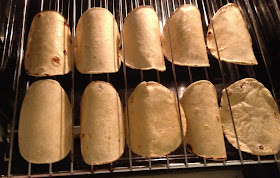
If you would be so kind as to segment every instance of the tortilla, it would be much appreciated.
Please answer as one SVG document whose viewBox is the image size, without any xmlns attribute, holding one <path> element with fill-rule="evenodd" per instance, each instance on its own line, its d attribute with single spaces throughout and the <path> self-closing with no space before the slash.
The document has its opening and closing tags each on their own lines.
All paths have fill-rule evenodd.
<svg viewBox="0 0 280 178">
<path fill-rule="evenodd" d="M 187 4 L 188 5 L 183 5 L 176 9 L 171 15 L 168 20 L 163 29 L 162 36 L 162 46 L 163 52 L 167 59 L 172 63 L 172 58 L 169 39 L 169 35 L 170 33 L 170 38 L 172 49 L 173 58 L 174 64 L 182 66 L 199 67 L 208 67 L 210 66 L 207 53 L 202 26 L 201 19 L 200 11 L 196 6 Z M 169 28 L 169 34 L 168 31 L 168 26 Z"/>
<path fill-rule="evenodd" d="M 72 47 L 71 34 L 70 29 L 64 17 L 59 13 L 55 11 L 43 11 L 36 14 L 32 22 L 28 36 L 24 63 L 25 69 L 27 74 L 33 76 L 46 76 L 63 75 L 69 73 L 72 69 Z"/>
<path fill-rule="evenodd" d="M 163 53 L 162 52 L 160 36 L 160 28 L 158 16 L 153 8 L 149 6 L 140 6 L 140 7 L 133 9 L 124 20 L 123 29 L 124 41 L 125 65 L 131 68 L 135 69 L 139 69 L 146 70 L 155 69 L 160 71 L 164 71 L 166 70 Z"/>
<path fill-rule="evenodd" d="M 252 44 L 252 40 L 248 31 L 246 23 L 238 6 L 232 3 L 230 3 L 220 8 L 214 16 L 211 23 L 213 24 L 219 53 L 221 61 L 238 64 L 245 65 L 256 65 L 258 64 L 253 51 Z M 212 24 L 210 24 L 208 28 L 207 37 L 207 45 L 210 52 L 215 58 L 219 59 L 217 51 L 216 44 L 212 27 Z"/>
<path fill-rule="evenodd" d="M 261 156 L 275 154 L 280 150 L 280 120 L 278 107 L 269 90 L 263 86 L 264 85 L 252 78 L 245 78 L 234 83 L 227 88 L 230 103 L 234 121 L 240 146 L 240 150 L 252 154 Z M 223 128 L 225 135 L 229 142 L 236 148 L 238 148 L 232 123 L 232 119 L 229 108 L 228 101 L 225 89 L 224 88 L 221 100 L 221 106 L 220 110 Z"/>
<path fill-rule="evenodd" d="M 135 89 L 130 96 L 128 101 L 128 105 L 129 131 L 130 137 L 128 136 L 128 132 L 126 132 L 127 140 L 128 144 L 133 152 L 141 156 L 150 158 L 155 157 L 159 157 L 164 156 L 175 150 L 181 144 L 182 140 L 180 126 L 181 122 L 180 121 L 177 101 L 176 100 L 176 96 L 169 89 L 158 83 L 154 82 L 141 82 Z M 183 130 L 185 136 L 186 128 L 186 120 L 184 112 L 181 106 L 181 114 Z"/>
<path fill-rule="evenodd" d="M 20 153 L 25 160 L 31 163 L 41 164 L 52 163 L 62 160 L 70 151 L 72 143 L 72 109 L 67 95 L 63 89 L 57 81 L 49 79 L 37 81 L 31 85 L 26 94 L 21 109 L 19 123 L 18 137 Z"/>
<path fill-rule="evenodd" d="M 117 22 L 111 12 L 103 8 L 97 7 L 93 7 L 95 8 L 88 9 L 80 18 L 77 25 L 75 40 L 75 46 L 74 50 L 75 62 L 76 67 L 80 73 L 89 74 L 114 73 L 118 71 L 121 65 L 121 61 L 120 59 L 122 54 L 121 47 L 120 35 Z"/>
<path fill-rule="evenodd" d="M 181 102 L 183 108 L 187 119 L 187 133 L 185 137 L 185 142 L 187 145 L 188 150 L 199 156 L 203 157 L 207 159 L 218 160 L 222 160 L 227 158 L 222 127 L 217 98 L 217 94 L 216 90 L 214 86 L 211 82 L 204 80 L 200 80 L 200 81 L 193 83 L 187 87 L 182 97 Z"/>
<path fill-rule="evenodd" d="M 86 88 L 83 95 L 81 103 L 81 150 L 83 158 L 86 163 L 90 165 L 99 165 L 103 164 L 110 163 L 120 158 L 124 151 L 125 141 L 125 136 L 123 114 L 123 108 L 118 94 L 114 87 L 110 84 L 106 82 L 99 81 L 95 81 L 90 83 Z"/>
</svg>

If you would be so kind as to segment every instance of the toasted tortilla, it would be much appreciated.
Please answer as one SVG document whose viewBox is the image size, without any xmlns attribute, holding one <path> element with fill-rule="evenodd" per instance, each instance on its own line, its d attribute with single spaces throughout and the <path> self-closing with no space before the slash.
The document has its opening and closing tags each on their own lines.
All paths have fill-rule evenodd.
<svg viewBox="0 0 280 178">
<path fill-rule="evenodd" d="M 88 9 L 80 18 L 77 25 L 75 40 L 75 46 L 74 50 L 75 62 L 76 67 L 80 73 L 87 74 L 114 73 L 118 71 L 120 67 L 121 63 L 120 59 L 122 54 L 121 50 L 121 46 L 120 35 L 117 23 L 114 17 L 111 12 L 103 8 L 97 7 L 93 7 L 95 8 Z"/>
<path fill-rule="evenodd" d="M 35 15 L 32 22 L 28 36 L 24 62 L 25 69 L 27 74 L 33 76 L 46 76 L 63 75 L 69 73 L 72 69 L 72 42 L 70 29 L 64 17 L 59 13 L 55 11 L 42 11 Z"/>
<path fill-rule="evenodd" d="M 199 156 L 203 157 L 207 159 L 216 160 L 222 160 L 227 158 L 222 127 L 220 115 L 216 90 L 214 86 L 210 81 L 202 80 L 191 84 L 188 86 L 183 95 L 180 101 L 185 113 L 187 120 L 187 133 L 185 137 L 185 142 L 187 145 L 188 150 Z"/>
<path fill-rule="evenodd" d="M 20 153 L 25 160 L 31 163 L 41 164 L 52 163 L 62 160 L 70 151 L 72 143 L 72 109 L 67 95 L 63 89 L 57 81 L 48 79 L 37 81 L 31 85 L 26 94 L 23 101 L 20 114 L 18 135 L 19 147 Z"/>
<path fill-rule="evenodd" d="M 90 165 L 99 165 L 103 164 L 110 163 L 118 159 L 124 153 L 125 139 L 124 123 L 123 114 L 123 108 L 118 94 L 114 87 L 110 84 L 106 82 L 99 81 L 95 81 L 90 83 L 86 88 L 83 95 L 81 103 L 81 150 L 83 158 L 86 163 Z"/>
<path fill-rule="evenodd" d="M 174 64 L 183 66 L 198 67 L 208 67 L 210 66 L 207 53 L 201 21 L 201 17 L 199 9 L 196 6 L 187 4 L 188 5 L 183 5 L 178 8 L 173 12 L 169 18 L 163 29 L 162 36 L 162 46 L 163 52 L 167 59 L 172 63 L 172 58 L 169 39 L 169 35 L 170 33 L 170 38 L 172 49 L 173 58 Z M 168 26 L 169 28 L 169 34 L 168 31 Z"/>
<path fill-rule="evenodd" d="M 150 158 L 164 156 L 175 150 L 181 143 L 182 141 L 180 126 L 181 122 L 180 122 L 178 106 L 176 96 L 169 89 L 158 83 L 154 82 L 142 82 L 134 90 L 129 98 L 128 103 L 129 132 L 129 137 L 127 132 L 127 139 L 128 144 L 133 152 L 141 156 Z M 181 109 L 181 114 L 184 136 L 186 131 L 186 119 L 182 106 Z"/>
<path fill-rule="evenodd" d="M 166 70 L 163 53 L 162 52 L 160 36 L 160 28 L 158 16 L 153 8 L 149 6 L 140 6 L 140 7 L 133 9 L 124 20 L 123 29 L 124 41 L 125 65 L 131 68 L 135 69 L 139 69 L 146 70 L 155 69 L 160 71 L 164 71 Z"/>
<path fill-rule="evenodd" d="M 220 60 L 226 62 L 244 65 L 256 65 L 258 64 L 253 51 L 252 44 L 252 40 L 248 31 L 246 23 L 238 6 L 232 3 L 230 3 L 220 8 L 214 16 L 211 23 L 213 23 L 214 29 L 213 33 L 212 24 L 209 24 L 207 35 L 207 45 L 210 52 L 215 58 L 219 59 L 215 40 L 214 35 L 215 31 L 216 42 L 217 40 L 218 51 L 220 56 Z"/>
<path fill-rule="evenodd" d="M 269 90 L 263 86 L 264 85 L 252 78 L 245 78 L 234 83 L 227 88 L 232 113 L 236 129 L 240 147 L 240 150 L 255 155 L 259 155 L 261 156 L 275 154 L 280 150 L 280 120 L 278 107 Z M 236 148 L 238 148 L 235 134 L 232 123 L 232 119 L 228 103 L 227 95 L 224 88 L 221 100 L 221 106 L 220 110 L 223 128 L 225 135 L 229 142 Z"/>
</svg>

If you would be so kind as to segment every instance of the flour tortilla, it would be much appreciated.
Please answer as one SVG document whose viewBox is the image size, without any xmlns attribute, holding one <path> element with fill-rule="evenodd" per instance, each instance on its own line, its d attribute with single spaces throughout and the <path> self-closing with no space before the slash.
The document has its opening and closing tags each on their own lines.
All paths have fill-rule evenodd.
<svg viewBox="0 0 280 178">
<path fill-rule="evenodd" d="M 201 80 L 192 84 L 188 86 L 184 93 L 180 102 L 184 110 L 187 120 L 187 133 L 185 137 L 185 142 L 187 145 L 187 147 L 191 152 L 207 159 L 218 160 L 222 160 L 227 158 L 221 121 L 218 103 L 217 98 L 217 94 L 216 90 L 214 86 L 211 82 L 205 80 Z"/>
<path fill-rule="evenodd" d="M 174 93 L 167 88 L 160 84 L 155 82 L 143 82 L 138 85 L 129 98 L 128 103 L 128 108 L 130 139 L 127 134 L 127 141 L 133 152 L 141 156 L 146 157 L 159 157 L 164 156 L 175 150 L 181 143 L 182 141 L 180 126 L 180 121 L 178 107 Z M 186 128 L 186 120 L 184 112 L 181 106 L 181 113 L 183 129 L 185 136 Z"/>
<path fill-rule="evenodd" d="M 21 108 L 18 133 L 19 149 L 22 156 L 25 160 L 31 163 L 41 164 L 52 163 L 62 160 L 70 151 L 72 142 L 72 111 L 70 103 L 66 93 L 57 81 L 48 79 L 37 81 L 28 89 Z"/>
<path fill-rule="evenodd" d="M 121 63 L 121 58 L 120 60 L 122 54 L 121 47 L 120 35 L 117 23 L 114 17 L 111 12 L 103 8 L 97 7 L 89 9 L 81 16 L 77 25 L 75 40 L 75 47 L 74 51 L 75 59 L 75 64 L 78 71 L 84 74 L 114 73 L 118 71 L 120 67 Z"/>
<path fill-rule="evenodd" d="M 162 52 L 160 36 L 160 28 L 158 16 L 153 8 L 149 6 L 140 6 L 140 7 L 133 9 L 124 20 L 123 28 L 125 55 L 125 64 L 129 67 L 135 69 L 139 69 L 146 70 L 155 69 L 160 71 L 164 71 L 166 70 L 163 53 Z"/>
<path fill-rule="evenodd" d="M 114 87 L 110 84 L 106 82 L 96 81 L 90 83 L 86 88 L 83 95 L 81 103 L 81 150 L 83 158 L 86 163 L 90 165 L 99 165 L 103 164 L 110 163 L 120 158 L 124 151 L 125 141 L 125 137 L 123 113 L 123 108 L 118 94 Z"/>
<path fill-rule="evenodd" d="M 28 36 L 24 62 L 26 73 L 32 76 L 46 76 L 63 75 L 69 73 L 72 69 L 72 47 L 71 34 L 70 29 L 64 17 L 59 13 L 55 11 L 43 11 L 36 14 L 32 22 Z"/>
<path fill-rule="evenodd" d="M 261 83 L 256 80 L 252 78 L 246 78 L 236 82 L 228 87 L 227 89 L 232 112 L 236 128 L 241 151 L 261 156 L 275 154 L 279 151 L 280 147 L 280 120 L 279 113 L 277 105 L 268 89 L 264 87 Z M 226 92 L 227 91 L 223 90 L 223 95 L 221 99 L 221 106 L 220 110 L 223 128 L 225 135 L 229 142 L 236 148 L 238 148 L 234 131 L 232 123 L 232 119 L 229 108 Z"/>
<path fill-rule="evenodd" d="M 171 15 L 168 19 L 168 21 L 165 25 L 163 29 L 162 36 L 162 46 L 163 52 L 167 59 L 172 63 L 172 57 L 170 47 L 169 37 L 168 32 L 168 25 L 169 27 L 169 31 L 172 49 L 174 64 L 183 66 L 198 67 L 208 67 L 210 66 L 207 53 L 204 37 L 201 21 L 201 17 L 199 9 L 196 6 L 187 4 L 188 5 L 183 5 L 176 9 Z"/>
<path fill-rule="evenodd" d="M 238 64 L 245 65 L 256 65 L 258 64 L 253 51 L 252 45 L 252 41 L 245 22 L 241 12 L 237 5 L 229 3 L 218 10 L 214 16 L 212 22 L 214 27 L 215 35 L 217 41 L 218 49 L 221 61 Z M 219 59 L 217 52 L 212 25 L 211 23 L 208 28 L 207 39 L 207 45 L 211 53 L 215 58 Z"/>
</svg>

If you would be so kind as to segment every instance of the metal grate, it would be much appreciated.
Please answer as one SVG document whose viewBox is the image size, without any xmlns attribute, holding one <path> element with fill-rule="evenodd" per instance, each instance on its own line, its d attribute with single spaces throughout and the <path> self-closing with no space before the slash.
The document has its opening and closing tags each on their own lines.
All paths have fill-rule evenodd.
<svg viewBox="0 0 280 178">
<path fill-rule="evenodd" d="M 140 157 L 132 152 L 130 148 L 126 146 L 123 156 L 118 160 L 113 163 L 99 166 L 88 166 L 83 162 L 80 150 L 79 129 L 79 105 L 83 91 L 86 86 L 90 81 L 97 80 L 101 80 L 109 82 L 116 88 L 120 95 L 123 105 L 126 106 L 128 97 L 135 87 L 142 81 L 156 81 L 170 88 L 176 95 L 179 101 L 185 88 L 190 84 L 198 80 L 205 79 L 211 81 L 216 87 L 220 100 L 221 94 L 221 90 L 233 82 L 242 78 L 249 77 L 255 78 L 264 83 L 266 87 L 271 90 L 276 101 L 279 101 L 279 90 L 274 88 L 275 83 L 278 79 L 271 75 L 270 67 L 272 59 L 268 51 L 262 29 L 259 23 L 260 18 L 255 4 L 247 0 L 143 0 L 45 0 L 37 1 L 33 0 L 21 2 L 10 0 L 9 13 L 5 36 L 5 40 L 1 62 L 1 69 L 5 69 L 11 61 L 9 61 L 13 51 L 13 46 L 16 46 L 16 56 L 14 72 L 13 89 L 15 95 L 12 118 L 8 130 L 9 135 L 7 139 L 9 146 L 6 153 L 7 170 L 4 175 L 11 176 L 31 176 L 74 175 L 106 173 L 151 170 L 222 166 L 268 163 L 275 163 L 280 162 L 280 158 L 276 155 L 266 156 L 254 156 L 240 151 L 238 144 L 238 150 L 232 147 L 225 138 L 228 159 L 225 161 L 211 161 L 197 156 L 187 151 L 184 143 L 176 150 L 168 155 L 158 158 L 146 158 Z M 166 61 L 167 70 L 164 72 L 153 70 L 148 71 L 134 70 L 122 65 L 120 71 L 114 74 L 82 75 L 75 69 L 69 74 L 63 76 L 47 77 L 57 80 L 63 87 L 71 100 L 71 104 L 73 111 L 73 142 L 71 152 L 65 159 L 57 163 L 45 165 L 39 165 L 28 163 L 20 156 L 18 147 L 17 136 L 18 118 L 22 101 L 26 91 L 33 82 L 42 78 L 31 77 L 27 75 L 22 68 L 26 38 L 31 21 L 34 15 L 40 11 L 45 10 L 55 10 L 64 15 L 72 30 L 72 39 L 74 42 L 75 30 L 79 18 L 83 12 L 89 8 L 97 6 L 105 8 L 112 12 L 116 19 L 121 31 L 124 19 L 131 10 L 142 5 L 149 5 L 155 8 L 160 20 L 161 31 L 167 19 L 176 8 L 183 4 L 192 4 L 198 7 L 201 14 L 204 33 L 205 34 L 213 16 L 219 8 L 229 2 L 237 3 L 243 11 L 253 41 L 255 54 L 259 63 L 257 67 L 249 66 L 243 66 L 221 62 L 209 55 L 210 68 L 199 68 L 175 66 L 173 62 Z M 14 26 L 20 29 L 20 39 L 17 43 L 13 43 L 13 39 L 16 33 Z M 272 0 L 273 7 L 279 16 L 279 10 L 277 0 Z M 15 22 L 16 17 L 22 17 L 22 22 Z M 235 134 L 238 142 L 238 136 L 235 129 Z M 122 43 L 124 51 L 125 46 Z M 234 118 L 232 122 L 234 126 Z"/>
</svg>

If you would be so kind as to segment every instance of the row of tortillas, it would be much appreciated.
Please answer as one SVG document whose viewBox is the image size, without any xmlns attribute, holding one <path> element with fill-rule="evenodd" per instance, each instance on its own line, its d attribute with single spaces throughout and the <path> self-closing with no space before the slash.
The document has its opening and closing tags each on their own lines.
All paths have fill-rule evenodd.
<svg viewBox="0 0 280 178">
<path fill-rule="evenodd" d="M 116 21 L 111 12 L 103 8 L 95 7 L 87 10 L 81 17 L 77 25 L 75 40 L 74 53 L 75 64 L 80 73 L 87 74 L 112 73 L 119 71 L 121 60 L 129 67 L 144 70 L 155 69 L 161 71 L 166 71 L 163 53 L 168 60 L 177 65 L 196 67 L 208 67 L 209 63 L 203 33 L 200 13 L 197 7 L 192 5 L 183 5 L 174 11 L 168 19 L 165 25 L 161 37 L 159 21 L 157 14 L 153 8 L 149 6 L 141 6 L 132 10 L 124 20 L 123 29 L 124 60 L 122 56 L 122 47 L 119 29 Z M 34 76 L 62 75 L 67 73 L 72 70 L 72 45 L 70 29 L 62 15 L 54 11 L 44 11 L 37 14 L 33 19 L 28 37 L 25 58 L 25 69 L 28 74 Z M 255 65 L 257 64 L 252 47 L 252 41 L 241 12 L 239 8 L 233 4 L 227 4 L 218 11 L 213 18 L 212 22 L 209 26 L 207 36 L 207 44 L 211 54 L 222 61 L 246 65 Z"/>
<path fill-rule="evenodd" d="M 220 160 L 226 159 L 226 153 L 223 132 L 228 140 L 234 147 L 238 148 L 236 134 L 241 150 L 256 155 L 265 155 L 276 154 L 280 148 L 280 139 L 279 135 L 280 127 L 279 113 L 277 105 L 269 91 L 255 79 L 248 78 L 236 82 L 223 91 L 220 112 L 218 106 L 215 86 L 208 81 L 202 80 L 189 85 L 185 91 L 179 105 L 173 92 L 157 82 L 143 82 L 138 85 L 129 97 L 125 113 L 125 122 L 124 120 L 123 108 L 118 93 L 110 83 L 98 81 L 92 82 L 85 89 L 81 102 L 81 152 L 86 163 L 90 165 L 96 165 L 109 163 L 118 159 L 124 151 L 125 133 L 125 124 L 126 122 L 126 141 L 134 153 L 146 157 L 157 157 L 164 156 L 175 150 L 182 142 L 183 137 L 188 150 L 207 159 Z M 28 161 L 32 163 L 52 163 L 63 159 L 69 152 L 71 147 L 72 115 L 70 103 L 64 90 L 56 81 L 48 79 L 38 81 L 31 85 L 27 92 L 22 105 L 19 124 L 19 146 L 21 155 Z M 236 129 L 235 133 L 232 122 L 234 122 Z M 231 107 L 229 110 L 229 102 Z"/>
</svg>

